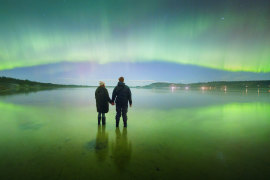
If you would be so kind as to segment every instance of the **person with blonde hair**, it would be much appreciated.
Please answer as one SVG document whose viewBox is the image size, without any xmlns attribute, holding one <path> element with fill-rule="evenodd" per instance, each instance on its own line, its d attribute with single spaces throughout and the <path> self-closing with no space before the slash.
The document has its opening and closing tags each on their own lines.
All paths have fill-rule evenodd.
<svg viewBox="0 0 270 180">
<path fill-rule="evenodd" d="M 105 85 L 106 84 L 102 81 L 99 82 L 99 87 L 97 88 L 95 92 L 96 106 L 98 114 L 98 125 L 100 125 L 101 118 L 102 120 L 102 125 L 104 125 L 106 124 L 106 120 L 105 113 L 108 113 L 109 109 L 109 103 L 111 103 L 112 102 L 109 96 L 108 90 L 106 89 Z"/>
</svg>

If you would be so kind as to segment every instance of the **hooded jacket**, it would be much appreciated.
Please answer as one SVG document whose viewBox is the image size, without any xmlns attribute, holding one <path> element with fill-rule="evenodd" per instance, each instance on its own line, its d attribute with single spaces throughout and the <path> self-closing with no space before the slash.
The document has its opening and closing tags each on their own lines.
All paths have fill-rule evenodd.
<svg viewBox="0 0 270 180">
<path fill-rule="evenodd" d="M 118 82 L 118 85 L 114 88 L 112 96 L 112 102 L 114 102 L 118 105 L 124 106 L 128 106 L 128 102 L 131 106 L 132 102 L 132 97 L 131 92 L 129 87 L 122 82 Z"/>
</svg>

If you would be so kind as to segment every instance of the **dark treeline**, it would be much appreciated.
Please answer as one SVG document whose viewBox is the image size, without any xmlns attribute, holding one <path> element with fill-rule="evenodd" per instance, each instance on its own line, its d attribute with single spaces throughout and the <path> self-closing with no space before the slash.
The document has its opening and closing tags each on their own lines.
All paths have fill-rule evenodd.
<svg viewBox="0 0 270 180">
<path fill-rule="evenodd" d="M 143 86 L 143 88 L 159 88 L 174 87 L 185 88 L 187 87 L 193 89 L 198 89 L 204 87 L 202 88 L 209 89 L 247 89 L 245 88 L 251 89 L 266 88 L 270 88 L 270 80 L 262 80 L 260 81 L 216 81 L 210 82 L 192 83 L 188 84 L 174 83 L 170 83 L 164 82 L 153 83 L 149 85 Z"/>
<path fill-rule="evenodd" d="M 247 89 L 251 90 L 264 89 L 268 92 L 270 91 L 270 80 L 263 80 L 259 81 L 221 81 L 205 82 L 185 84 L 177 83 L 160 82 L 149 84 L 151 85 L 141 86 L 142 87 L 137 86 L 137 88 L 166 88 L 173 87 L 183 89 L 187 88 L 196 90 L 200 89 L 207 90 L 243 90 Z M 37 91 L 54 89 L 59 88 L 65 88 L 88 87 L 97 87 L 95 86 L 73 85 L 65 85 L 48 83 L 44 83 L 27 80 L 22 80 L 13 78 L 5 77 L 0 77 L 0 95 L 11 94 L 21 93 L 25 93 Z M 110 85 L 106 87 L 111 87 Z"/>
<path fill-rule="evenodd" d="M 35 91 L 46 90 L 60 88 L 66 88 L 85 87 L 91 87 L 89 86 L 68 85 L 64 85 L 48 83 L 44 83 L 26 80 L 22 80 L 13 78 L 5 77 L 0 77 L 0 93 L 1 95 L 6 94 L 25 93 Z"/>
<path fill-rule="evenodd" d="M 264 80 L 260 81 L 221 81 L 202 83 L 195 83 L 189 84 L 194 87 L 199 86 L 207 86 L 222 87 L 227 86 L 225 87 L 234 88 L 259 88 L 269 88 L 270 86 L 270 80 Z"/>
</svg>

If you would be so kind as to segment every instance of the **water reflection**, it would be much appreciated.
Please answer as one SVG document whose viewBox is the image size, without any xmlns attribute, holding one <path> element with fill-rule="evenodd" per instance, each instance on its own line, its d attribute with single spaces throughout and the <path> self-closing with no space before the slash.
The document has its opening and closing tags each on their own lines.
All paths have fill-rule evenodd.
<svg viewBox="0 0 270 180">
<path fill-rule="evenodd" d="M 258 93 L 257 89 L 252 91 L 246 88 L 246 91 L 229 91 L 226 86 L 226 91 L 221 91 L 203 90 L 201 91 L 183 90 L 176 88 L 173 93 L 170 93 L 170 89 L 139 89 L 133 88 L 132 90 L 136 104 L 133 111 L 137 109 L 141 109 L 143 110 L 156 108 L 154 109 L 169 110 L 179 108 L 188 108 L 212 106 L 234 103 L 235 102 L 239 103 L 243 103 L 262 102 L 269 103 L 269 93 L 263 93 L 267 90 L 260 88 Z M 42 91 L 35 93 L 31 93 L 27 95 L 21 94 L 16 95 L 12 96 L 0 96 L 0 102 L 9 104 L 24 105 L 29 105 L 38 107 L 47 106 L 57 107 L 80 108 L 90 107 L 91 108 L 96 108 L 96 103 L 94 95 L 95 88 L 74 88 L 72 89 L 61 89 L 46 91 Z M 111 94 L 113 90 L 112 88 L 108 88 L 109 93 Z"/>
<path fill-rule="evenodd" d="M 122 170 L 126 168 L 126 167 L 129 163 L 131 158 L 132 148 L 131 142 L 128 141 L 127 132 L 127 128 L 123 128 L 122 134 L 119 128 L 116 128 L 115 133 L 116 133 L 116 137 L 115 144 L 113 144 L 112 149 L 113 161 L 117 168 L 122 171 Z"/>
<path fill-rule="evenodd" d="M 172 93 L 168 91 L 133 89 L 137 105 L 130 109 L 129 116 L 131 124 L 127 129 L 114 129 L 114 112 L 110 112 L 108 116 L 112 121 L 105 126 L 96 127 L 96 109 L 94 95 L 94 89 L 89 94 L 89 89 L 64 90 L 44 91 L 23 96 L 24 95 L 0 97 L 0 159 L 0 166 L 2 179 L 34 179 L 49 179 L 85 179 L 89 177 L 96 177 L 100 179 L 145 179 L 171 179 L 178 177 L 184 179 L 200 178 L 217 179 L 261 179 L 269 174 L 270 153 L 270 143 L 269 139 L 270 129 L 270 94 L 263 93 L 260 88 L 260 96 L 255 92 L 248 91 L 246 96 L 245 92 L 235 93 L 228 91 L 226 95 L 205 91 L 205 93 L 188 91 L 176 91 Z M 91 103 L 86 97 L 91 94 Z M 87 142 L 82 148 L 83 142 Z M 42 166 L 43 172 L 39 171 Z"/>
<path fill-rule="evenodd" d="M 109 152 L 108 145 L 108 133 L 106 133 L 106 126 L 103 125 L 102 127 L 100 126 L 98 126 L 98 131 L 96 136 L 95 151 L 96 156 L 98 160 L 98 161 L 102 162 L 103 161 L 107 158 Z"/>
</svg>

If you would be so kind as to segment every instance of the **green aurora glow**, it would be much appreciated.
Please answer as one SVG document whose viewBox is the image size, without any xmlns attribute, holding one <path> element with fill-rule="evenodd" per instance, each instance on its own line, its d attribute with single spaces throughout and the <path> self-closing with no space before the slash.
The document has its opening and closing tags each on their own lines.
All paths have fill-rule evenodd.
<svg viewBox="0 0 270 180">
<path fill-rule="evenodd" d="M 270 21 L 269 8 L 266 1 L 258 1 L 251 3 L 247 1 L 221 2 L 208 1 L 204 4 L 199 1 L 151 1 L 88 1 L 37 1 L 8 1 L 4 0 L 0 8 L 0 70 L 65 61 L 93 61 L 101 63 L 120 61 L 136 62 L 141 61 L 157 61 L 174 62 L 186 64 L 192 64 L 211 68 L 235 71 L 270 72 Z"/>
</svg>

